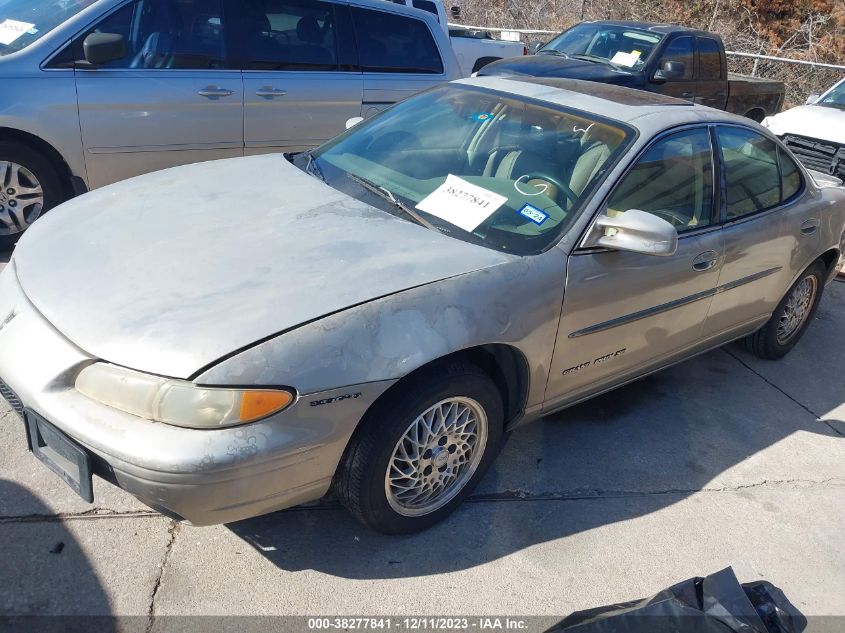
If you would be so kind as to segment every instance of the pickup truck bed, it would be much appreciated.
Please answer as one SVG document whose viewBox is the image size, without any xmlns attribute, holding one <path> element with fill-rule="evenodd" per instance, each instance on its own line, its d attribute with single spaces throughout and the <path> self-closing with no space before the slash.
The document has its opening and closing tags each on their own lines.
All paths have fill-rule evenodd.
<svg viewBox="0 0 845 633">
<path fill-rule="evenodd" d="M 770 80 L 733 73 L 728 73 L 728 97 L 726 107 L 726 111 L 746 116 L 760 122 L 766 114 L 779 112 L 783 104 L 784 94 L 784 86 L 782 82 Z"/>
</svg>

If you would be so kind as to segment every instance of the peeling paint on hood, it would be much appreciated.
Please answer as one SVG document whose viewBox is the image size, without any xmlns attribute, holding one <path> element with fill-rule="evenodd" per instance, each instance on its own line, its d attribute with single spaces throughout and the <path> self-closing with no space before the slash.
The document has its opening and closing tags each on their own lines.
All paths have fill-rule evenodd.
<svg viewBox="0 0 845 633">
<path fill-rule="evenodd" d="M 291 165 L 279 154 L 188 165 L 135 178 L 89 193 L 56 208 L 37 222 L 23 237 L 14 255 L 21 287 L 36 307 L 63 335 L 91 355 L 124 366 L 166 376 L 187 378 L 228 354 L 325 315 L 396 292 L 509 261 L 514 257 L 451 238 L 383 212 L 335 190 Z"/>
</svg>

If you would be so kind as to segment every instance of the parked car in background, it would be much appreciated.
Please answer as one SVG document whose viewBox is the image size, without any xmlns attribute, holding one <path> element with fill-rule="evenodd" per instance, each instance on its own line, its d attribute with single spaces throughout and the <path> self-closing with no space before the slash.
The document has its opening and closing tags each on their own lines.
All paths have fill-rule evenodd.
<svg viewBox="0 0 845 633">
<path fill-rule="evenodd" d="M 790 109 L 774 116 L 765 119 L 762 124 L 777 135 L 808 168 L 821 171 L 845 180 L 845 78 L 821 95 L 813 95 L 805 105 Z"/>
<path fill-rule="evenodd" d="M 415 96 L 307 154 L 250 157 L 184 166 L 124 181 L 70 201 L 35 224 L 0 277 L 0 392 L 25 419 L 32 449 L 90 502 L 92 473 L 104 477 L 174 518 L 200 525 L 233 521 L 317 499 L 332 489 L 359 520 L 384 533 L 420 531 L 451 513 L 493 463 L 506 431 L 737 338 L 762 358 L 777 359 L 794 347 L 809 325 L 839 256 L 845 216 L 845 189 L 816 182 L 770 134 L 751 121 L 670 97 L 588 82 L 523 77 L 463 79 Z"/>
<path fill-rule="evenodd" d="M 461 70 L 462 76 L 466 77 L 492 62 L 504 58 L 527 55 L 529 49 L 521 42 L 504 41 L 494 38 L 490 33 L 483 31 L 449 26 L 447 13 L 442 0 L 389 0 L 396 3 L 426 11 L 436 16 L 438 22 L 449 37 Z"/>
<path fill-rule="evenodd" d="M 624 21 L 596 21 L 577 24 L 540 47 L 535 54 L 521 59 L 510 59 L 486 65 L 478 75 L 522 75 L 582 79 L 636 88 L 682 98 L 759 121 L 766 116 L 779 112 L 783 104 L 785 89 L 784 83 L 728 73 L 725 50 L 721 38 L 716 34 L 673 25 Z"/>
<path fill-rule="evenodd" d="M 50 0 L 8 0 L 0 6 L 0 165 L 6 184 L 0 215 L 0 250 L 11 245 L 26 228 L 45 211 L 73 195 L 132 176 L 190 162 L 254 154 L 310 149 L 342 131 L 348 118 L 370 115 L 416 92 L 461 75 L 447 36 L 433 15 L 378 0 L 86 0 L 60 4 Z"/>
</svg>

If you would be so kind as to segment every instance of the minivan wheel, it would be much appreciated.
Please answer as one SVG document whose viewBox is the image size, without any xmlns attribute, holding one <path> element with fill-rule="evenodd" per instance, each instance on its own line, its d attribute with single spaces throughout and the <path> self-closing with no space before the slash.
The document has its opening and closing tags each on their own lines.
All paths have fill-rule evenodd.
<svg viewBox="0 0 845 633">
<path fill-rule="evenodd" d="M 11 142 L 0 142 L 0 252 L 11 249 L 24 231 L 36 220 L 47 211 L 61 202 L 63 197 L 61 181 L 50 161 L 40 154 L 26 146 Z"/>
<path fill-rule="evenodd" d="M 346 450 L 336 475 L 335 489 L 341 501 L 358 520 L 377 531 L 389 534 L 411 533 L 425 529 L 447 517 L 472 490 L 492 463 L 502 443 L 504 419 L 502 400 L 495 384 L 482 370 L 468 362 L 456 360 L 431 368 L 413 376 L 380 401 L 368 412 Z"/>
<path fill-rule="evenodd" d="M 792 286 L 778 305 L 769 321 L 760 330 L 743 340 L 747 349 L 761 358 L 774 360 L 782 357 L 794 347 L 806 330 L 814 315 L 822 295 L 827 271 L 822 262 L 814 262 L 799 278 Z"/>
</svg>

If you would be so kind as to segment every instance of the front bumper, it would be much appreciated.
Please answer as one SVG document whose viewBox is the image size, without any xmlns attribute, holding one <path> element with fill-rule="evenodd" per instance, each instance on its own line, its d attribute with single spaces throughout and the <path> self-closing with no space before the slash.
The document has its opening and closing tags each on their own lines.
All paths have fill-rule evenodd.
<svg viewBox="0 0 845 633">
<path fill-rule="evenodd" d="M 301 396 L 296 403 L 278 415 L 241 427 L 213 430 L 186 429 L 141 419 L 95 402 L 77 393 L 73 387 L 76 375 L 86 364 L 96 361 L 57 332 L 25 298 L 10 264 L 0 276 L 0 378 L 19 399 L 19 407 L 31 408 L 91 454 L 94 473 L 115 484 L 161 512 L 196 525 L 224 523 L 263 514 L 320 498 L 326 493 L 349 438 L 369 406 L 394 382 L 388 381 Z M 324 406 L 311 406 L 312 401 L 329 400 L 352 391 L 362 394 L 355 398 L 340 399 Z"/>
</svg>

